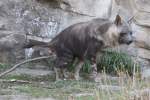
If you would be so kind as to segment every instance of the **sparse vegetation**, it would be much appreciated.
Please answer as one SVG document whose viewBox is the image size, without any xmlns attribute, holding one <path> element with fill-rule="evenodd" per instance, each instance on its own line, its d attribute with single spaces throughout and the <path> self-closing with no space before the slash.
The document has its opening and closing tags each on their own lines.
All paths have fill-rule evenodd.
<svg viewBox="0 0 150 100">
<path fill-rule="evenodd" d="M 124 53 L 110 50 L 108 50 L 104 52 L 104 54 L 98 57 L 98 70 L 103 71 L 112 75 L 117 75 L 119 70 L 119 72 L 121 72 L 128 73 L 126 74 L 133 75 L 134 69 L 136 73 L 137 72 L 140 73 L 140 69 L 141 69 L 139 65 L 133 61 L 133 59 L 128 55 Z"/>
<path fill-rule="evenodd" d="M 1 69 L 5 68 L 9 66 L 8 64 L 0 63 L 0 69 Z"/>
<path fill-rule="evenodd" d="M 133 75 L 133 73 L 134 71 L 138 73 L 139 75 L 141 70 L 141 69 L 139 65 L 135 62 L 133 60 L 128 54 L 121 52 L 114 51 L 110 50 L 106 50 L 103 54 L 98 56 L 97 59 L 97 64 L 99 73 L 100 72 L 106 72 L 108 74 L 112 75 L 116 75 L 119 73 L 117 72 L 122 72 L 127 74 L 129 75 Z M 91 70 L 90 63 L 87 59 L 84 63 L 84 64 L 81 71 L 85 73 L 90 73 Z M 75 67 L 75 65 L 78 61 L 77 58 L 74 64 L 69 64 L 71 65 L 67 68 L 71 71 L 73 71 Z"/>
<path fill-rule="evenodd" d="M 149 90 L 150 86 L 149 84 L 150 80 L 143 80 L 136 76 L 131 74 L 138 72 L 140 67 L 135 64 L 134 63 L 130 56 L 127 55 L 123 53 L 121 53 L 109 51 L 110 52 L 106 52 L 98 59 L 101 62 L 97 64 L 102 71 L 102 76 L 98 82 L 86 81 L 88 80 L 77 81 L 71 80 L 54 82 L 54 80 L 49 78 L 51 77 L 49 76 L 38 77 L 34 77 L 26 75 L 8 75 L 4 77 L 0 81 L 0 95 L 11 95 L 11 94 L 15 95 L 19 93 L 25 94 L 35 98 L 53 98 L 57 100 L 149 100 L 150 95 L 150 91 L 145 92 L 145 88 Z M 90 71 L 90 62 L 86 61 L 83 67 L 82 71 L 85 72 L 89 73 Z M 29 81 L 31 83 L 16 83 L 10 80 L 23 80 L 28 82 Z M 116 76 L 107 76 L 107 73 L 109 73 L 112 75 L 118 75 Z M 2 63 L 1 68 L 1 69 L 5 68 L 5 67 Z M 73 66 L 72 64 L 71 70 L 73 70 Z M 3 79 L 7 80 L 9 81 L 3 81 Z M 121 72 L 124 71 L 123 73 Z"/>
<path fill-rule="evenodd" d="M 2 79 L 11 80 L 20 80 L 33 81 L 39 82 L 44 81 L 54 81 L 55 80 L 53 76 L 48 75 L 40 76 L 35 77 L 34 75 L 34 77 L 30 75 L 22 74 L 20 75 L 8 75 L 3 77 Z"/>
<path fill-rule="evenodd" d="M 138 78 L 133 78 L 127 77 L 129 78 L 124 79 L 124 77 L 119 76 L 117 80 L 115 80 L 117 84 L 115 85 L 112 84 L 112 81 L 109 80 L 111 79 L 107 77 L 107 75 L 101 80 L 106 80 L 102 83 L 103 82 L 93 82 L 82 80 L 84 81 L 76 81 L 72 80 L 53 82 L 55 81 L 44 82 L 43 80 L 43 83 L 39 82 L 39 81 L 35 83 L 35 80 L 33 83 L 35 84 L 20 84 L 10 84 L 6 83 L 2 85 L 8 85 L 7 87 L 16 92 L 8 91 L 3 91 L 4 89 L 1 90 L 0 93 L 4 95 L 8 93 L 11 94 L 17 93 L 22 93 L 28 95 L 32 97 L 39 98 L 45 98 L 49 97 L 53 98 L 57 100 L 149 100 L 149 91 L 144 92 L 140 92 L 140 91 L 144 91 L 145 88 L 149 89 L 150 87 L 149 83 L 150 81 L 146 80 L 148 81 L 139 80 Z M 6 86 L 5 89 L 6 90 L 7 90 Z"/>
<path fill-rule="evenodd" d="M 1 72 L 7 69 L 8 68 L 12 67 L 11 66 L 10 64 L 0 63 L 0 72 Z"/>
</svg>

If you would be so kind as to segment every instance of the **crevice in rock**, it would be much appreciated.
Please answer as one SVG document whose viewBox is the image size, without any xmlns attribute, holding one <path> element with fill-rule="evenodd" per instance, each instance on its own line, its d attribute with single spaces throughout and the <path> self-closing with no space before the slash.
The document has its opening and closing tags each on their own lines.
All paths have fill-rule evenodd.
<svg viewBox="0 0 150 100">
<path fill-rule="evenodd" d="M 93 16 L 86 14 L 75 11 L 73 11 L 71 5 L 67 2 L 60 0 L 35 0 L 38 2 L 44 4 L 48 4 L 50 8 L 59 9 L 67 12 L 70 13 L 82 16 L 95 17 L 97 16 Z"/>
</svg>

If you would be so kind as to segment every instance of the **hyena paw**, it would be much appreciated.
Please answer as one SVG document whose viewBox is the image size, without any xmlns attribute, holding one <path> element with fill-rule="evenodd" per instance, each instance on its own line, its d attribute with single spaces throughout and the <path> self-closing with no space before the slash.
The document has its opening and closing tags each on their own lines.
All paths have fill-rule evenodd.
<svg viewBox="0 0 150 100">
<path fill-rule="evenodd" d="M 81 77 L 78 75 L 74 75 L 75 80 L 81 80 Z"/>
<path fill-rule="evenodd" d="M 96 80 L 97 75 L 95 73 L 94 75 L 92 74 L 89 75 L 89 80 L 93 81 L 97 81 Z"/>
<path fill-rule="evenodd" d="M 58 78 L 57 77 L 55 81 L 57 82 L 62 81 L 62 79 Z"/>
<path fill-rule="evenodd" d="M 91 72 L 89 76 L 90 81 L 91 80 L 95 80 L 97 76 L 97 68 L 96 64 L 93 64 L 91 67 Z"/>
</svg>

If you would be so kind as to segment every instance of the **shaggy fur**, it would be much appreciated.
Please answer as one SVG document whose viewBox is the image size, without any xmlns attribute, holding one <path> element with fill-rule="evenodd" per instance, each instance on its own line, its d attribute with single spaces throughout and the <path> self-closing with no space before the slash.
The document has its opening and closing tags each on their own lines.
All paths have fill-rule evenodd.
<svg viewBox="0 0 150 100">
<path fill-rule="evenodd" d="M 55 73 L 56 71 L 56 79 L 57 81 L 60 77 L 58 71 L 58 69 L 62 70 L 69 66 L 68 65 L 68 64 L 73 62 L 76 57 L 80 60 L 79 63 L 75 69 L 75 73 L 74 76 L 77 81 L 79 78 L 79 74 L 80 70 L 82 67 L 83 63 L 85 60 L 89 60 L 91 63 L 93 78 L 95 78 L 97 73 L 96 62 L 96 54 L 101 51 L 101 49 L 108 47 L 113 47 L 120 44 L 130 44 L 132 41 L 132 34 L 131 29 L 130 29 L 128 24 L 121 20 L 121 18 L 118 14 L 114 22 L 108 21 L 110 20 L 101 19 L 97 18 L 87 22 L 83 22 L 75 24 L 65 29 L 61 32 L 50 42 L 49 47 L 55 52 L 56 56 L 55 65 L 56 63 Z"/>
</svg>

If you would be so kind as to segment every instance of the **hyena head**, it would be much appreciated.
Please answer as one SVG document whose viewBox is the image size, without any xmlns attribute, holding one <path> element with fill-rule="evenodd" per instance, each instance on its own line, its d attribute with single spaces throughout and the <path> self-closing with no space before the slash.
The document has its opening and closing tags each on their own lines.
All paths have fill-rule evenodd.
<svg viewBox="0 0 150 100">
<path fill-rule="evenodd" d="M 128 23 L 122 20 L 120 16 L 118 15 L 117 15 L 114 22 L 113 23 L 109 30 L 109 34 L 111 38 L 109 39 L 113 41 L 109 41 L 113 43 L 111 44 L 114 46 L 121 44 L 127 44 L 128 45 L 133 42 L 132 32 L 130 27 Z"/>
</svg>

